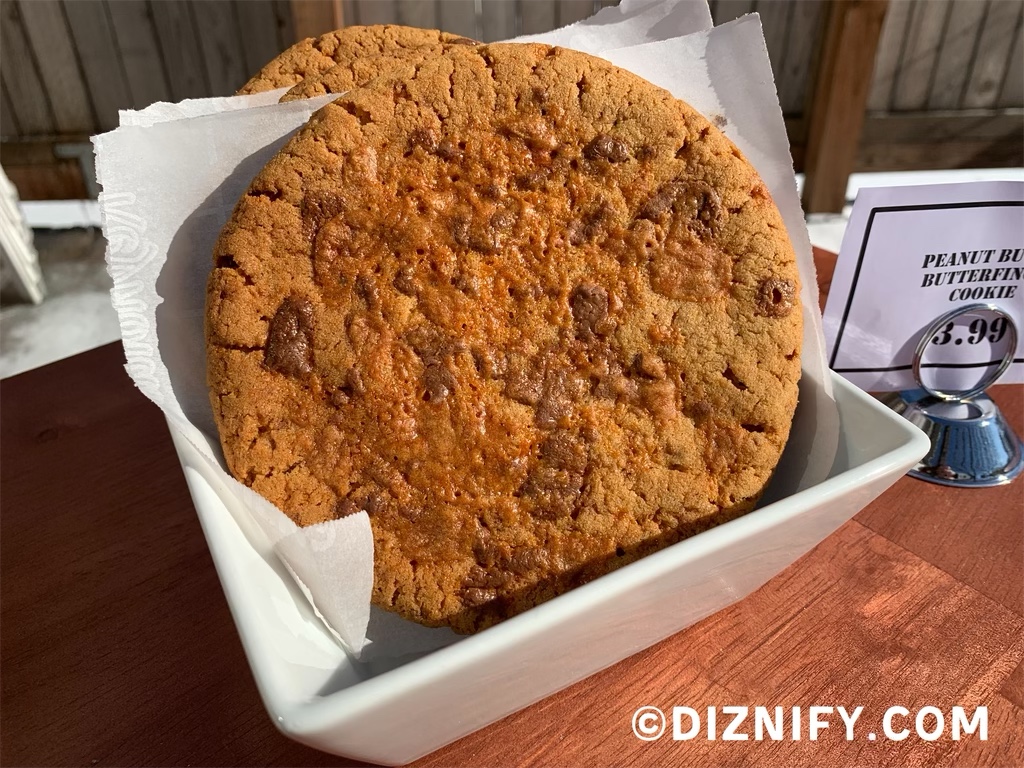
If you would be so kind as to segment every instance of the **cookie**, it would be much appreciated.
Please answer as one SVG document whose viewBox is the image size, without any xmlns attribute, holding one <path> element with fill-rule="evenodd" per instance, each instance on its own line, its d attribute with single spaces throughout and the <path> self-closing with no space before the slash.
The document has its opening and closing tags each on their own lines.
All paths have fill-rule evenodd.
<svg viewBox="0 0 1024 768">
<path fill-rule="evenodd" d="M 425 45 L 424 46 L 386 55 L 361 57 L 337 64 L 322 73 L 309 75 L 281 97 L 280 101 L 285 102 L 309 98 L 332 93 L 343 93 L 366 84 L 372 80 L 392 72 L 397 68 L 410 64 L 421 63 L 432 57 L 442 55 L 449 49 L 451 44 Z"/>
<path fill-rule="evenodd" d="M 251 183 L 216 244 L 207 300 L 208 383 L 227 464 L 235 476 L 272 501 L 301 526 L 366 511 L 376 544 L 373 603 L 419 623 L 475 632 L 658 549 L 750 511 L 768 482 L 789 434 L 800 372 L 801 317 L 797 265 L 782 220 L 765 186 L 737 148 L 692 108 L 640 78 L 586 54 L 539 45 L 456 47 L 443 56 L 405 65 L 320 109 Z"/>
<path fill-rule="evenodd" d="M 444 44 L 458 44 L 477 45 L 476 41 L 443 32 L 395 25 L 349 26 L 327 33 L 317 38 L 306 38 L 287 49 L 266 65 L 239 90 L 236 95 L 251 94 L 299 84 L 305 77 L 317 77 L 338 64 L 351 64 L 362 58 L 386 55 L 400 56 L 405 52 L 423 47 Z"/>
</svg>

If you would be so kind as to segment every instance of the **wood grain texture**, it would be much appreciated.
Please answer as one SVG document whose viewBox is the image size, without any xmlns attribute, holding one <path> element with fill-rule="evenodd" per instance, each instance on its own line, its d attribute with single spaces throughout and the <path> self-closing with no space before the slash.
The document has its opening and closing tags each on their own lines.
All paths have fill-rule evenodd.
<svg viewBox="0 0 1024 768">
<path fill-rule="evenodd" d="M 831 285 L 838 257 L 836 254 L 813 246 L 813 253 L 816 271 L 816 279 L 818 286 L 819 310 L 823 313 Z"/>
<path fill-rule="evenodd" d="M 52 164 L 56 157 L 54 142 L 46 140 L 31 141 L 4 142 L 0 147 L 0 160 L 5 165 L 33 165 L 37 166 Z"/>
<path fill-rule="evenodd" d="M 879 144 L 887 142 L 893 144 L 916 143 L 948 143 L 968 137 L 977 141 L 1012 139 L 1020 136 L 1020 130 L 1024 120 L 1024 109 L 1013 110 L 929 113 L 869 115 L 865 122 L 862 134 L 863 141 L 867 144 Z"/>
<path fill-rule="evenodd" d="M 273 0 L 273 8 L 277 26 L 278 36 L 278 52 L 283 51 L 299 40 L 296 33 L 290 0 Z"/>
<path fill-rule="evenodd" d="M 1013 110 L 896 114 L 869 114 L 865 121 L 856 166 L 857 171 L 919 170 L 942 168 L 1012 167 L 1024 164 L 1024 144 L 1020 141 L 1021 127 L 1024 122 L 1024 109 Z"/>
<path fill-rule="evenodd" d="M 397 22 L 397 9 L 394 0 L 356 0 L 356 16 L 359 24 L 364 25 L 393 24 Z"/>
<path fill-rule="evenodd" d="M 994 695 L 987 701 L 989 738 L 988 743 L 975 739 L 966 739 L 953 746 L 948 757 L 950 764 L 975 768 L 1015 768 L 1024 762 L 1024 710 L 1018 705 L 1013 704 L 1000 695 Z"/>
<path fill-rule="evenodd" d="M 1007 678 L 1000 689 L 999 694 L 1006 698 L 1011 704 L 1020 709 L 1024 710 L 1024 662 L 1023 660 Z"/>
<path fill-rule="evenodd" d="M 1024 107 L 1024 30 L 1020 21 L 1014 37 L 1013 49 L 1008 57 L 1006 74 L 996 105 L 999 109 Z"/>
<path fill-rule="evenodd" d="M 791 17 L 785 52 L 780 71 L 776 71 L 776 82 L 781 106 L 785 115 L 803 115 L 810 100 L 814 72 L 817 68 L 816 58 L 821 50 L 825 13 L 827 5 L 823 0 L 800 0 L 794 4 Z"/>
<path fill-rule="evenodd" d="M 238 24 L 239 38 L 241 43 L 246 72 L 250 74 L 256 73 L 288 46 L 280 44 L 274 0 L 235 0 L 234 6 Z"/>
<path fill-rule="evenodd" d="M 198 40 L 197 29 L 190 2 L 186 0 L 166 0 L 151 3 L 155 30 L 172 97 L 175 101 L 191 98 L 202 98 L 214 95 L 209 83 Z"/>
<path fill-rule="evenodd" d="M 359 25 L 358 12 L 358 0 L 340 0 L 337 6 L 341 13 L 342 22 L 338 25 L 338 29 L 345 26 Z"/>
<path fill-rule="evenodd" d="M 1024 618 L 995 604 L 967 586 L 854 520 L 747 599 L 704 621 L 706 630 L 727 628 L 727 643 L 702 642 L 692 650 L 695 663 L 718 670 L 711 678 L 731 690 L 779 694 L 791 701 L 820 699 L 830 687 L 850 700 L 907 702 L 982 703 L 971 691 L 982 678 L 990 691 L 997 688 L 1024 656 Z M 962 648 L 958 658 L 947 658 L 947 648 Z M 863 674 L 868 668 L 885 674 L 877 678 Z M 813 578 L 805 566 L 808 560 L 816 563 Z M 828 637 L 817 636 L 819 628 L 828 624 Z M 829 616 L 841 604 L 843 611 Z M 974 695 L 972 702 L 962 697 Z"/>
<path fill-rule="evenodd" d="M 27 38 L 35 53 L 39 74 L 52 109 L 55 130 L 59 133 L 92 133 L 96 127 L 84 80 L 80 70 L 62 6 L 59 0 L 19 0 L 19 9 Z"/>
<path fill-rule="evenodd" d="M 1021 489 L 1019 484 L 994 488 L 988 494 L 984 510 L 977 508 L 977 493 L 966 489 L 950 489 L 924 483 L 922 487 L 898 487 L 890 493 L 892 502 L 903 514 L 883 513 L 873 506 L 859 514 L 856 519 L 879 534 L 939 568 L 1020 616 L 1024 616 L 1024 516 L 1021 512 Z M 1024 419 L 1020 408 L 1006 411 L 1005 416 L 1018 434 L 1024 434 Z"/>
<path fill-rule="evenodd" d="M 1005 76 L 1010 52 L 1016 38 L 1020 33 L 1021 16 L 1024 11 L 1024 4 L 1010 0 L 990 0 L 984 24 L 978 42 L 978 47 L 962 102 L 962 108 L 988 108 L 996 105 Z"/>
<path fill-rule="evenodd" d="M 77 200 L 89 198 L 89 192 L 82 174 L 81 164 L 71 160 L 53 160 L 49 165 L 20 165 L 4 163 L 4 170 L 17 190 L 21 200 Z"/>
<path fill-rule="evenodd" d="M 711 6 L 713 21 L 716 26 L 733 20 L 753 11 L 755 3 L 754 0 L 718 0 Z"/>
<path fill-rule="evenodd" d="M 942 54 L 937 59 L 928 105 L 931 110 L 950 110 L 959 108 L 977 49 L 978 41 L 986 10 L 986 3 L 975 0 L 953 0 L 941 45 Z"/>
<path fill-rule="evenodd" d="M 895 144 L 886 142 L 861 145 L 854 168 L 856 172 L 872 172 L 902 170 L 929 170 L 959 168 L 1012 168 L 1024 165 L 1024 145 L 1015 136 L 1008 139 L 987 139 L 977 140 L 969 138 L 941 143 L 931 141 Z"/>
<path fill-rule="evenodd" d="M 480 20 L 481 38 L 482 42 L 492 42 L 506 40 L 516 36 L 517 32 L 517 15 L 518 7 L 515 0 L 491 0 L 482 4 L 482 12 Z"/>
<path fill-rule="evenodd" d="M 423 2 L 423 0 L 397 0 L 397 11 L 398 23 L 408 26 L 430 29 L 438 28 L 437 11 L 437 4 L 433 2 Z"/>
<path fill-rule="evenodd" d="M 995 606 L 971 590 L 856 523 L 849 523 L 755 594 L 662 643 L 415 764 L 425 766 L 457 765 L 471 757 L 474 765 L 528 766 L 537 755 L 574 755 L 566 764 L 584 764 L 589 753 L 601 765 L 908 765 L 928 758 L 949 766 L 942 753 L 954 744 L 948 739 L 934 747 L 917 739 L 896 743 L 866 741 L 866 732 L 876 731 L 889 704 L 976 707 L 1024 653 L 1023 619 Z M 802 740 L 758 743 L 693 741 L 639 743 L 628 731 L 629 718 L 638 706 L 689 706 L 697 710 L 728 705 L 808 706 L 813 702 L 864 708 L 859 740 L 850 743 L 834 729 L 814 742 L 807 740 L 806 721 Z M 526 744 L 522 754 L 502 752 L 508 743 Z M 948 655 L 949 648 L 964 648 L 964 658 Z"/>
<path fill-rule="evenodd" d="M 593 0 L 558 0 L 557 7 L 557 23 L 559 27 L 565 26 L 586 19 L 593 15 L 595 11 Z"/>
<path fill-rule="evenodd" d="M 478 27 L 474 0 L 441 0 L 438 5 L 438 29 L 473 39 L 479 39 L 481 33 Z"/>
<path fill-rule="evenodd" d="M 19 134 L 20 130 L 15 112 L 8 96 L 6 83 L 3 80 L 2 73 L 0 73 L 0 133 L 5 139 L 9 137 L 14 137 Z"/>
<path fill-rule="evenodd" d="M 776 78 L 776 89 L 779 85 L 778 81 L 781 74 L 787 46 L 787 38 L 790 27 L 790 22 L 795 3 L 790 0 L 758 0 L 754 8 L 760 17 L 767 49 L 773 72 Z"/>
<path fill-rule="evenodd" d="M 161 413 L 137 391 L 124 372 L 121 345 L 111 345 L 0 383 L 4 404 L 0 433 L 5 450 L 17 447 L 18 459 L 0 464 L 4 496 L 3 535 L 0 539 L 3 674 L 0 683 L 4 737 L 0 745 L 0 761 L 5 765 L 122 765 L 158 762 L 167 765 L 325 764 L 327 756 L 297 747 L 280 736 L 258 706 L 257 694 L 180 472 L 166 471 L 177 463 Z M 32 466 L 55 468 L 59 481 L 24 471 Z"/>
<path fill-rule="evenodd" d="M 838 0 L 829 6 L 825 42 L 825 54 L 820 67 L 814 93 L 804 165 L 806 177 L 803 193 L 803 209 L 808 213 L 841 211 L 845 202 L 847 180 L 854 167 L 869 92 L 872 68 L 887 7 L 887 0 Z"/>
<path fill-rule="evenodd" d="M 1021 720 L 1024 679 L 1024 615 L 1012 609 L 1010 581 L 1020 582 L 1023 546 L 1006 524 L 1019 510 L 1021 481 L 1005 488 L 973 490 L 968 500 L 948 501 L 949 490 L 904 478 L 857 517 L 759 590 L 716 615 L 553 696 L 423 758 L 417 766 L 635 766 L 720 765 L 749 766 L 1009 766 L 1024 762 Z M 228 612 L 162 418 L 125 376 L 120 345 L 113 344 L 0 382 L 4 514 L 0 519 L 0 693 L 0 765 L 357 765 L 292 743 L 278 733 L 263 710 Z M 643 705 L 704 707 L 727 705 L 805 707 L 802 740 L 743 742 L 709 740 L 640 742 L 631 734 L 631 714 Z M 884 709 L 896 703 L 912 709 L 988 706 L 990 739 L 867 741 L 866 731 L 878 731 Z M 807 739 L 806 708 L 812 705 L 865 707 L 851 742 L 836 714 L 815 742 Z M 1024 414 L 1023 388 L 1003 386 L 993 392 L 1007 413 Z M 993 530 L 960 527 L 950 509 L 982 509 Z M 833 258 L 818 252 L 819 276 L 827 284 Z"/>
<path fill-rule="evenodd" d="M 520 768 L 545 765 L 662 766 L 706 764 L 708 742 L 675 745 L 671 739 L 647 744 L 635 738 L 630 731 L 631 716 L 640 705 L 670 709 L 673 705 L 698 707 L 705 701 L 722 702 L 735 700 L 734 694 L 713 683 L 705 670 L 696 665 L 678 663 L 677 647 L 670 642 L 663 642 L 637 654 L 486 729 L 470 735 L 450 746 L 412 764 L 418 768 L 446 768 L 457 765 Z M 675 674 L 670 678 L 662 673 L 667 668 L 674 668 Z M 489 731 L 501 731 L 499 739 L 493 738 Z"/>
<path fill-rule="evenodd" d="M 892 108 L 896 111 L 923 110 L 927 105 L 950 9 L 949 3 L 945 0 L 929 0 L 929 2 L 918 2 L 914 6 L 903 43 L 903 53 L 892 96 Z"/>
<path fill-rule="evenodd" d="M 556 11 L 554 3 L 546 2 L 542 0 L 522 0 L 519 4 L 521 20 L 521 34 L 537 34 L 549 31 L 556 28 Z"/>
<path fill-rule="evenodd" d="M 191 6 L 195 17 L 198 39 L 212 93 L 217 96 L 230 96 L 243 86 L 254 71 L 247 67 L 241 44 L 238 21 L 232 0 L 203 0 Z"/>
<path fill-rule="evenodd" d="M 64 8 L 100 131 L 111 130 L 118 126 L 118 110 L 131 106 L 131 98 L 123 64 L 117 53 L 117 43 L 104 0 L 64 0 Z"/>
<path fill-rule="evenodd" d="M 155 33 L 152 16 L 148 4 L 129 0 L 125 2 L 107 0 L 106 6 L 112 25 L 130 95 L 130 102 L 117 105 L 122 109 L 127 108 L 142 109 L 157 101 L 166 101 L 171 97 Z"/>
<path fill-rule="evenodd" d="M 293 32 L 296 41 L 311 37 L 317 37 L 342 26 L 346 23 L 356 23 L 351 20 L 343 20 L 342 3 L 338 0 L 290 0 Z"/>
<path fill-rule="evenodd" d="M 0 68 L 3 72 L 12 106 L 16 112 L 21 130 L 28 136 L 53 134 L 54 126 L 52 112 L 26 35 L 19 4 L 15 2 L 1 2 L 0 7 Z"/>
<path fill-rule="evenodd" d="M 875 59 L 867 104 L 867 109 L 871 111 L 889 111 L 891 107 L 892 95 L 901 60 L 908 25 L 910 21 L 914 0 L 890 0 Z M 966 0 L 973 3 L 977 0 Z"/>
</svg>

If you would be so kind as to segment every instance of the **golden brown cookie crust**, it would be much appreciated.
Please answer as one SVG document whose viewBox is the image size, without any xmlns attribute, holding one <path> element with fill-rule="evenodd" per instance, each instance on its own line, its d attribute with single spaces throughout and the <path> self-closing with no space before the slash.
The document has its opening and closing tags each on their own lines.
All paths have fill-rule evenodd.
<svg viewBox="0 0 1024 768">
<path fill-rule="evenodd" d="M 415 50 L 426 46 L 438 46 L 442 44 L 477 44 L 472 40 L 436 30 L 430 30 L 394 25 L 349 26 L 327 33 L 317 38 L 307 38 L 293 45 L 269 62 L 238 91 L 237 95 L 252 94 L 298 84 L 306 78 L 316 78 L 338 64 L 350 64 L 363 58 L 385 55 L 400 56 L 403 52 Z"/>
<path fill-rule="evenodd" d="M 800 372 L 801 317 L 797 265 L 783 223 L 762 181 L 733 145 L 692 108 L 628 72 L 578 52 L 538 45 L 498 44 L 458 50 L 398 69 L 322 108 L 256 178 L 221 234 L 208 287 L 207 334 L 210 397 L 230 470 L 304 526 L 366 509 L 376 542 L 373 603 L 418 622 L 468 632 L 481 629 L 652 551 L 751 510 L 770 477 L 789 434 Z"/>
<path fill-rule="evenodd" d="M 385 55 L 360 57 L 337 64 L 322 73 L 310 74 L 281 97 L 280 101 L 285 102 L 315 97 L 326 94 L 343 93 L 366 84 L 375 79 L 393 72 L 398 68 L 422 63 L 431 58 L 442 55 L 451 48 L 451 44 L 438 44 L 419 47 Z"/>
</svg>

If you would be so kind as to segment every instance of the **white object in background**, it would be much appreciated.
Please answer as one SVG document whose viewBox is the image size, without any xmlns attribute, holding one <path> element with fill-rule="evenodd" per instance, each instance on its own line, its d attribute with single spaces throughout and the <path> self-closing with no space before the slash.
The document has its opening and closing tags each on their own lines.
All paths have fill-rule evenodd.
<svg viewBox="0 0 1024 768">
<path fill-rule="evenodd" d="M 13 269 L 18 285 L 24 295 L 35 304 L 39 304 L 45 296 L 45 288 L 31 232 L 28 228 L 20 212 L 17 192 L 0 167 L 0 252 Z"/>
<path fill-rule="evenodd" d="M 830 368 L 866 391 L 898 391 L 918 386 L 912 368 L 913 356 L 924 333 L 934 320 L 954 309 L 981 302 L 994 305 L 1008 313 L 1018 328 L 1024 327 L 1024 181 L 985 181 L 967 183 L 861 189 L 855 202 L 837 262 L 823 318 Z M 991 323 L 978 319 L 945 325 L 922 354 L 930 377 L 937 377 L 940 390 L 968 390 L 1004 357 L 1006 319 Z M 1018 340 L 1013 364 L 999 380 L 1004 383 L 1024 382 L 1024 340 Z"/>
<path fill-rule="evenodd" d="M 31 229 L 66 229 L 99 227 L 101 223 L 98 200 L 86 200 L 70 199 L 68 200 L 53 200 L 21 201 L 19 207 L 26 223 Z"/>
</svg>

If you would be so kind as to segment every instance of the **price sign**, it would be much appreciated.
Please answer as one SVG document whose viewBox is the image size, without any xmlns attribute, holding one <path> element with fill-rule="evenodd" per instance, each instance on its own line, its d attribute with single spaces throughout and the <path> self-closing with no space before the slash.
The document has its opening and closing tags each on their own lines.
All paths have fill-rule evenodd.
<svg viewBox="0 0 1024 768">
<path fill-rule="evenodd" d="M 993 304 L 975 304 L 957 308 L 938 318 L 926 329 L 919 342 L 913 361 L 913 371 L 918 384 L 934 395 L 944 398 L 965 399 L 981 393 L 1003 375 L 1012 362 L 1018 342 L 1017 328 L 1011 316 Z M 963 363 L 964 352 L 956 348 L 965 344 L 974 346 L 969 356 L 983 358 L 988 364 L 978 366 Z M 969 376 L 962 372 L 965 367 L 973 370 Z"/>
<path fill-rule="evenodd" d="M 916 388 L 915 370 L 926 387 L 941 392 L 972 391 L 993 381 L 998 373 L 1000 382 L 1024 382 L 1024 350 L 1016 330 L 1024 321 L 1024 182 L 977 182 L 979 183 L 863 189 L 857 197 L 840 253 L 823 318 L 830 367 L 867 391 L 891 391 Z"/>
<path fill-rule="evenodd" d="M 994 318 L 990 326 L 984 318 L 976 318 L 969 323 L 966 341 L 971 344 L 978 344 L 988 341 L 995 345 L 1004 338 L 1008 325 L 1008 319 L 1005 315 Z M 954 320 L 950 320 L 943 327 L 939 333 L 931 339 L 931 343 L 937 346 L 945 345 L 952 341 L 956 346 L 964 342 L 964 337 L 958 334 L 954 336 L 954 329 L 957 324 Z"/>
</svg>

